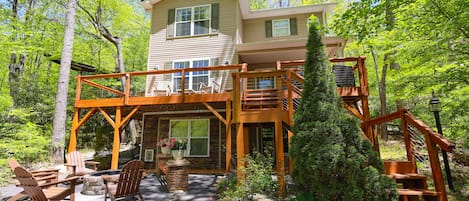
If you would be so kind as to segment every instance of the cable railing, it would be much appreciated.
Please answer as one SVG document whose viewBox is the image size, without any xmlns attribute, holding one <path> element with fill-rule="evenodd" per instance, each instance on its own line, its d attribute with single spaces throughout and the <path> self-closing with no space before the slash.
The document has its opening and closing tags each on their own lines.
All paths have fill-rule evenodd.
<svg viewBox="0 0 469 201">
<path fill-rule="evenodd" d="M 362 123 L 362 126 L 372 126 L 393 121 L 393 120 L 400 119 L 401 123 L 401 128 L 403 128 L 403 136 L 405 145 L 407 162 L 411 163 L 416 173 L 417 171 L 417 161 L 428 161 L 432 174 L 433 183 L 436 191 L 442 194 L 443 197 L 447 197 L 440 164 L 438 156 L 438 147 L 448 152 L 452 152 L 454 145 L 445 138 L 433 130 L 427 125 L 412 115 L 409 111 L 404 109 L 378 118 L 372 119 L 369 121 Z"/>
<path fill-rule="evenodd" d="M 107 106 L 119 106 L 115 103 L 121 103 L 118 105 L 129 105 L 132 101 L 136 101 L 135 104 L 181 103 L 183 103 L 186 97 L 192 95 L 200 95 L 222 93 L 231 91 L 231 82 L 227 81 L 231 72 L 238 72 L 247 67 L 247 63 L 246 64 L 233 65 L 206 67 L 160 70 L 137 72 L 106 74 L 100 75 L 78 76 L 77 79 L 75 106 L 80 107 Z M 145 101 L 152 99 L 149 103 Z"/>
</svg>

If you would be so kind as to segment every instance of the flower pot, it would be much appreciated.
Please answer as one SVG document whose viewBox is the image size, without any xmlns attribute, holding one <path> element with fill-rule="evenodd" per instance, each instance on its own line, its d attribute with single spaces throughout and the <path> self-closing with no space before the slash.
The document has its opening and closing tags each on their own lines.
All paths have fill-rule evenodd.
<svg viewBox="0 0 469 201">
<path fill-rule="evenodd" d="M 165 146 L 166 147 L 161 147 L 161 153 L 164 154 L 170 154 L 171 152 L 170 148 Z"/>
<path fill-rule="evenodd" d="M 172 150 L 172 156 L 174 160 L 182 160 L 184 156 L 185 150 Z"/>
</svg>

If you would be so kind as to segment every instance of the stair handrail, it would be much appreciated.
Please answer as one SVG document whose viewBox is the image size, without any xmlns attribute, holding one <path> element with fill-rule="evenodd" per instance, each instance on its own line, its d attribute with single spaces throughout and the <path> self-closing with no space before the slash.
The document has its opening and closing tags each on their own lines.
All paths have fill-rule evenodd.
<svg viewBox="0 0 469 201">
<path fill-rule="evenodd" d="M 427 150 L 429 158 L 435 190 L 441 194 L 442 201 L 447 201 L 447 195 L 440 164 L 438 156 L 438 150 L 436 144 L 442 149 L 448 152 L 452 152 L 455 146 L 444 137 L 436 132 L 423 122 L 414 116 L 406 109 L 403 109 L 384 116 L 378 117 L 362 123 L 362 127 L 371 126 L 377 124 L 384 123 L 396 119 L 400 118 L 404 132 L 404 140 L 406 144 L 407 157 L 409 161 L 415 162 L 415 156 L 413 155 L 412 146 L 410 143 L 410 138 L 409 134 L 407 130 L 407 125 L 411 125 L 421 132 L 425 137 L 425 143 Z M 414 163 L 415 169 L 416 167 Z"/>
</svg>

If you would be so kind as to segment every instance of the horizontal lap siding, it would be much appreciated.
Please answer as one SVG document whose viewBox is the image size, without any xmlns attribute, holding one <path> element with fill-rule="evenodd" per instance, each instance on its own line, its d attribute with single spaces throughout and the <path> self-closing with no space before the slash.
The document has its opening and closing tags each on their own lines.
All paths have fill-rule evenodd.
<svg viewBox="0 0 469 201">
<path fill-rule="evenodd" d="M 237 58 L 234 58 L 235 51 L 234 46 L 236 27 L 236 1 L 228 0 L 203 0 L 197 1 L 175 0 L 163 1 L 155 5 L 152 14 L 152 28 L 150 38 L 150 43 L 148 59 L 148 69 L 152 69 L 158 66 L 158 69 L 164 69 L 164 64 L 176 60 L 206 58 L 218 58 L 219 64 L 224 64 L 227 60 L 230 64 L 237 63 Z M 219 3 L 219 30 L 217 35 L 182 38 L 167 39 L 167 21 L 169 9 L 214 3 Z M 157 76 L 156 80 L 158 89 L 167 89 L 168 83 L 163 80 L 163 76 Z M 231 80 L 229 80 L 226 87 L 231 88 Z M 147 79 L 147 85 L 150 84 L 151 79 Z"/>
<path fill-rule="evenodd" d="M 308 14 L 303 14 L 299 15 L 295 15 L 283 16 L 272 18 L 252 19 L 243 21 L 243 43 L 249 43 L 265 41 L 269 41 L 282 40 L 298 38 L 303 38 L 308 36 L 307 23 L 308 19 L 310 15 Z M 277 37 L 273 37 L 267 38 L 265 32 L 265 21 L 270 20 L 283 19 L 287 18 L 296 18 L 297 22 L 297 35 L 289 36 Z M 322 21 L 322 17 L 318 14 L 314 14 Z"/>
</svg>

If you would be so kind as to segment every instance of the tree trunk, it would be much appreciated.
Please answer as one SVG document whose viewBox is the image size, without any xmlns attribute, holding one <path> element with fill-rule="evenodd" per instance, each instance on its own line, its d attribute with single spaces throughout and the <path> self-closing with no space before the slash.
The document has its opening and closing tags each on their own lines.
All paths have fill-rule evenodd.
<svg viewBox="0 0 469 201">
<path fill-rule="evenodd" d="M 383 68 L 381 74 L 381 81 L 379 82 L 379 86 L 380 106 L 380 115 L 383 116 L 387 114 L 386 107 L 387 109 L 387 105 L 386 86 L 386 76 L 388 65 L 387 63 L 386 65 L 387 59 L 387 55 L 385 55 Z M 383 138 L 381 139 L 388 140 L 387 128 L 387 124 L 385 123 L 384 123 L 380 125 L 381 136 Z"/>
<path fill-rule="evenodd" d="M 383 116 L 387 114 L 386 107 L 387 107 L 386 100 L 386 82 L 385 84 L 386 79 L 386 75 L 388 64 L 386 64 L 387 60 L 388 54 L 385 54 L 384 59 L 383 58 L 384 62 L 383 68 L 381 74 L 381 78 L 380 80 L 379 73 L 379 66 L 376 54 L 377 53 L 373 50 L 371 51 L 374 63 L 376 80 L 377 80 L 379 92 L 380 102 L 380 116 Z M 380 135 L 382 139 L 386 140 L 388 139 L 387 132 L 387 127 L 385 123 L 378 125 L 378 131 L 379 137 Z"/>
<path fill-rule="evenodd" d="M 14 54 L 11 54 L 9 69 L 9 75 L 10 95 L 13 100 L 13 105 L 16 105 L 21 97 L 19 97 L 19 88 L 20 88 L 19 84 L 22 78 L 22 76 L 24 69 L 25 56 L 24 54 L 20 54 L 20 58 L 17 64 L 17 54 L 13 53 Z"/>
<path fill-rule="evenodd" d="M 53 129 L 51 147 L 51 162 L 54 164 L 60 164 L 64 163 L 64 154 L 65 134 L 66 116 L 67 100 L 69 80 L 72 57 L 72 54 L 74 39 L 75 13 L 77 4 L 77 0 L 69 0 L 68 4 L 66 17 L 65 24 L 65 29 L 59 75 L 58 82 L 58 89 L 56 97 L 55 106 L 55 111 L 53 125 Z"/>
</svg>

